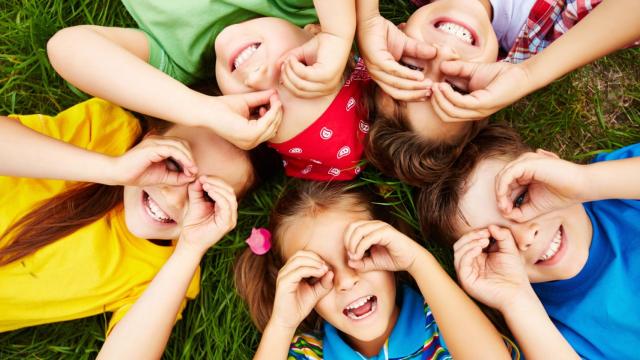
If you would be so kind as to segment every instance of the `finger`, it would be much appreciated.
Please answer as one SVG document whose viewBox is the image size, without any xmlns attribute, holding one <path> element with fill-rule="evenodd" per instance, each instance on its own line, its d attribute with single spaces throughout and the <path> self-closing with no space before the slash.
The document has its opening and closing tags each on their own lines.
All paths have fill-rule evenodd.
<svg viewBox="0 0 640 360">
<path fill-rule="evenodd" d="M 270 101 L 270 109 L 261 117 L 255 121 L 258 124 L 260 135 L 257 139 L 257 144 L 268 140 L 272 138 L 276 133 L 282 121 L 283 116 L 282 105 L 278 97 L 275 94 Z"/>
<path fill-rule="evenodd" d="M 186 150 L 181 144 L 175 142 L 159 141 L 154 141 L 154 144 L 144 149 L 151 155 L 149 159 L 153 162 L 161 162 L 169 158 L 171 158 L 178 162 L 182 166 L 183 170 L 189 168 L 189 169 L 195 167 L 195 162 L 194 162 L 190 151 Z"/>
<path fill-rule="evenodd" d="M 459 93 L 454 90 L 449 84 L 443 83 L 444 86 L 440 86 L 440 90 L 446 99 L 453 105 L 457 107 L 462 109 L 473 110 L 479 110 L 481 106 L 479 99 L 474 95 L 481 92 L 479 91 L 475 91 L 469 94 L 465 95 Z M 478 117 L 483 117 L 479 112 L 475 112 Z"/>
<path fill-rule="evenodd" d="M 425 60 L 430 60 L 434 58 L 437 54 L 437 49 L 432 45 L 422 41 L 418 41 L 412 38 L 407 36 L 405 45 L 403 53 L 404 56 L 408 56 L 414 58 Z"/>
<path fill-rule="evenodd" d="M 375 77 L 376 81 L 381 82 L 390 87 L 400 90 L 423 90 L 423 97 L 428 96 L 431 92 L 431 86 L 433 83 L 431 79 L 427 78 L 423 80 L 419 81 L 408 79 L 392 75 L 388 73 L 381 71 L 375 71 Z"/>
<path fill-rule="evenodd" d="M 449 88 L 452 92 L 453 90 L 449 84 L 443 83 L 438 83 L 433 86 L 432 89 L 433 90 L 432 101 L 435 101 L 443 112 L 447 115 L 447 118 L 440 118 L 444 121 L 451 122 L 455 122 L 475 120 L 481 120 L 477 116 L 476 112 L 470 110 L 458 108 L 453 105 L 446 97 L 443 93 L 442 88 Z"/>
<path fill-rule="evenodd" d="M 271 90 L 258 91 L 239 95 L 237 96 L 241 96 L 246 103 L 249 108 L 253 108 L 269 104 L 271 96 L 275 94 L 275 90 L 270 89 Z"/>
<path fill-rule="evenodd" d="M 345 231 L 344 238 L 345 249 L 349 252 L 351 251 L 351 247 L 350 243 L 351 243 L 353 237 L 353 233 L 355 232 L 357 228 L 371 221 L 369 220 L 359 220 L 361 221 L 356 221 L 349 224 L 346 229 Z"/>
<path fill-rule="evenodd" d="M 360 243 L 364 240 L 366 236 L 377 230 L 386 226 L 386 224 L 381 222 L 375 221 L 364 221 L 356 224 L 350 233 L 346 241 L 347 248 L 348 254 L 351 259 L 356 260 L 360 259 L 364 253 L 368 248 L 361 251 L 362 254 L 359 254 L 358 249 L 362 248 L 361 247 Z"/>
<path fill-rule="evenodd" d="M 298 251 L 289 259 L 287 261 L 280 271 L 281 273 L 285 273 L 289 272 L 294 269 L 301 266 L 307 266 L 319 268 L 326 267 L 326 263 L 316 254 L 312 252 L 306 251 Z"/>
<path fill-rule="evenodd" d="M 461 283 L 465 285 L 470 278 L 475 272 L 477 275 L 478 270 L 475 265 L 480 256 L 488 256 L 485 254 L 483 254 L 481 246 L 475 246 L 470 248 L 463 254 L 462 254 L 456 267 L 456 272 Z"/>
<path fill-rule="evenodd" d="M 213 212 L 214 220 L 217 225 L 226 227 L 230 230 L 235 227 L 236 224 L 234 220 L 233 212 L 234 206 L 227 194 L 207 184 L 203 184 L 203 189 L 214 202 Z"/>
<path fill-rule="evenodd" d="M 299 97 L 308 98 L 313 98 L 322 96 L 325 94 L 318 92 L 306 92 L 296 87 L 296 86 L 288 75 L 282 75 L 279 82 L 295 95 Z"/>
<path fill-rule="evenodd" d="M 496 201 L 501 212 L 506 215 L 511 213 L 514 209 L 513 204 L 509 196 L 516 190 L 530 184 L 532 181 L 534 176 L 533 171 L 529 171 L 526 163 L 514 163 L 506 165 L 498 174 L 495 181 Z"/>
<path fill-rule="evenodd" d="M 493 238 L 496 239 L 496 243 L 500 252 L 508 253 L 513 254 L 517 254 L 518 250 L 513 237 L 511 233 L 508 229 L 497 227 L 499 226 L 491 225 L 488 228 Z"/>
<path fill-rule="evenodd" d="M 216 187 L 223 189 L 228 192 L 233 193 L 231 194 L 235 193 L 233 187 L 232 187 L 222 179 L 213 176 L 207 175 L 203 175 L 198 178 L 202 183 L 207 183 Z"/>
<path fill-rule="evenodd" d="M 334 275 L 333 271 L 329 270 L 320 278 L 320 281 L 313 286 L 314 290 L 318 294 L 320 298 L 327 294 L 333 287 L 333 281 Z"/>
<path fill-rule="evenodd" d="M 187 187 L 188 191 L 188 201 L 190 206 L 197 203 L 205 201 L 204 196 L 202 185 L 202 183 L 198 180 L 197 180 L 193 182 Z"/>
<path fill-rule="evenodd" d="M 403 90 L 392 87 L 382 82 L 377 82 L 377 85 L 387 94 L 393 98 L 400 101 L 417 101 L 426 100 L 431 93 L 430 90 Z"/>
<path fill-rule="evenodd" d="M 449 60 L 443 61 L 440 65 L 440 70 L 446 75 L 454 77 L 467 78 L 467 79 L 472 78 L 480 64 L 461 60 Z"/>
<path fill-rule="evenodd" d="M 322 68 L 322 64 L 317 63 L 311 66 L 307 66 L 294 57 L 290 57 L 286 63 L 287 66 L 291 72 L 292 78 L 296 78 L 309 84 L 311 84 L 317 88 L 320 84 L 320 91 L 324 87 L 327 87 L 323 83 L 333 79 L 333 77 L 331 73 Z M 311 89 L 308 91 L 319 91 Z"/>
<path fill-rule="evenodd" d="M 229 223 L 233 225 L 234 228 L 237 223 L 237 208 L 238 206 L 236 197 L 234 192 L 221 188 L 213 186 L 208 183 L 204 183 L 203 188 L 214 202 L 215 202 L 216 206 L 216 218 L 218 215 L 218 209 L 217 207 L 219 202 L 223 202 L 220 204 L 225 206 L 225 212 L 221 216 L 222 219 L 226 219 L 225 215 L 229 215 Z M 222 199 L 217 198 L 222 196 Z M 213 196 L 215 193 L 216 197 Z"/>
<path fill-rule="evenodd" d="M 319 278 L 323 276 L 329 271 L 328 268 L 321 268 L 306 266 L 300 266 L 278 278 L 278 282 L 294 285 L 290 288 L 295 288 L 303 279 L 312 277 Z"/>
<path fill-rule="evenodd" d="M 380 50 L 373 54 L 376 59 L 375 66 L 388 73 L 396 76 L 419 81 L 424 79 L 424 74 L 419 71 L 410 69 L 407 67 L 400 64 L 397 60 L 401 59 L 406 50 L 406 45 L 409 37 L 396 27 L 392 25 L 387 28 L 386 40 L 387 38 L 387 49 Z"/>
<path fill-rule="evenodd" d="M 353 260 L 358 260 L 363 258 L 366 251 L 370 249 L 375 245 L 379 245 L 385 247 L 389 245 L 387 234 L 386 232 L 387 228 L 386 224 L 378 225 L 372 224 L 365 227 L 361 228 L 363 234 L 361 238 L 356 240 L 355 244 L 356 246 L 351 255 Z"/>
<path fill-rule="evenodd" d="M 453 246 L 453 250 L 454 252 L 461 248 L 464 245 L 470 242 L 471 241 L 482 238 L 488 238 L 490 235 L 488 229 L 481 229 L 479 230 L 473 231 L 466 234 L 461 237 Z"/>
<path fill-rule="evenodd" d="M 322 83 L 314 82 L 304 79 L 297 74 L 292 62 L 286 62 L 283 66 L 281 80 L 285 86 L 289 85 L 293 87 L 292 91 L 298 96 L 305 97 L 315 97 L 324 94 L 328 86 L 326 83 Z M 300 68 L 305 66 L 296 61 L 297 67 L 299 72 Z"/>
<path fill-rule="evenodd" d="M 459 268 L 460 262 L 463 255 L 468 252 L 471 248 L 479 247 L 483 249 L 489 245 L 490 241 L 488 238 L 481 238 L 479 239 L 475 239 L 467 243 L 459 248 L 454 254 L 454 266 L 456 269 Z"/>
</svg>

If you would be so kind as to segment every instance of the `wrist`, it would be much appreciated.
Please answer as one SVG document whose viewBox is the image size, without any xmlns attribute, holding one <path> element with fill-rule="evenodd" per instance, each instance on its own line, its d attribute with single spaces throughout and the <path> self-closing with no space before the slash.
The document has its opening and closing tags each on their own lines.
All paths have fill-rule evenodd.
<svg viewBox="0 0 640 360">
<path fill-rule="evenodd" d="M 193 90 L 191 90 L 187 96 L 186 104 L 189 106 L 184 113 L 185 115 L 181 123 L 188 126 L 198 126 L 212 128 L 216 117 L 211 115 L 217 113 L 211 110 L 211 105 L 218 101 L 216 97 L 203 94 Z"/>
<path fill-rule="evenodd" d="M 297 329 L 297 326 L 292 327 L 285 324 L 277 320 L 275 315 L 274 317 L 273 313 L 265 328 L 264 333 L 268 333 L 274 336 L 278 336 L 283 338 L 292 339 Z"/>
<path fill-rule="evenodd" d="M 189 241 L 188 236 L 181 234 L 174 251 L 174 254 L 186 260 L 193 261 L 199 263 L 202 258 L 206 252 L 208 248 L 205 248 L 199 245 L 197 241 L 194 241 L 197 243 L 193 245 L 193 241 Z"/>
<path fill-rule="evenodd" d="M 415 279 L 419 271 L 431 262 L 438 262 L 433 255 L 427 250 L 421 246 L 414 242 L 414 245 L 410 253 L 416 254 L 413 261 L 406 270 L 411 276 Z"/>
<path fill-rule="evenodd" d="M 128 185 L 122 177 L 121 171 L 118 170 L 118 161 L 119 157 L 113 157 L 108 155 L 100 154 L 91 164 L 95 170 L 91 171 L 97 175 L 92 179 L 88 179 L 88 181 L 113 186 L 121 186 Z"/>
<path fill-rule="evenodd" d="M 526 314 L 532 311 L 538 307 L 542 306 L 538 298 L 530 284 L 529 283 L 522 286 L 517 293 L 510 297 L 509 301 L 505 302 L 496 308 L 506 319 L 516 318 L 522 314 Z"/>
</svg>

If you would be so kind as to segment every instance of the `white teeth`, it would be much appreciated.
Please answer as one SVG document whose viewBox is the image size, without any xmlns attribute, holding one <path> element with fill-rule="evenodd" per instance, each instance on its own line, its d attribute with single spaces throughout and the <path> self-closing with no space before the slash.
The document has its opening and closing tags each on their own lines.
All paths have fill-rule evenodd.
<svg viewBox="0 0 640 360">
<path fill-rule="evenodd" d="M 368 301 L 374 296 L 370 295 L 366 297 L 356 301 L 347 306 L 347 309 L 351 309 L 350 310 L 358 308 L 362 306 L 368 302 Z"/>
<path fill-rule="evenodd" d="M 246 60 L 250 58 L 257 49 L 258 48 L 260 44 L 252 44 L 239 53 L 233 63 L 234 65 L 234 69 L 236 69 L 242 65 Z"/>
<path fill-rule="evenodd" d="M 560 227 L 556 233 L 550 244 L 549 248 L 547 250 L 539 260 L 541 261 L 545 261 L 549 259 L 555 255 L 560 247 L 560 246 L 562 242 L 562 231 Z"/>
<path fill-rule="evenodd" d="M 473 44 L 473 37 L 470 31 L 464 27 L 452 22 L 441 22 L 437 24 L 437 28 L 447 33 L 451 34 L 455 36 L 459 39 L 469 44 Z"/>
<path fill-rule="evenodd" d="M 166 214 L 150 196 L 147 196 L 146 207 L 147 213 L 154 219 L 161 222 L 168 222 L 172 220 L 170 216 Z"/>
</svg>

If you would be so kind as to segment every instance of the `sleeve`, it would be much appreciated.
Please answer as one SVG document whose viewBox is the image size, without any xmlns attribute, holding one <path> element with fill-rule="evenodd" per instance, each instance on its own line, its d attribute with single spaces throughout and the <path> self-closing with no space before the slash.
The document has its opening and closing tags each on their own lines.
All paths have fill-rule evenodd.
<svg viewBox="0 0 640 360">
<path fill-rule="evenodd" d="M 322 341 L 320 337 L 309 333 L 298 333 L 292 340 L 287 358 L 289 360 L 319 360 L 323 359 L 323 354 Z"/>
<path fill-rule="evenodd" d="M 516 360 L 518 360 L 523 359 L 519 347 L 510 339 L 504 335 L 501 335 L 506 346 L 508 351 L 509 351 L 511 359 Z"/>
<path fill-rule="evenodd" d="M 9 115 L 10 118 L 20 121 L 23 125 L 50 137 L 90 150 L 113 156 L 120 155 L 128 150 L 133 144 L 141 132 L 140 122 L 131 114 L 120 107 L 101 99 L 94 98 L 71 107 L 54 116 L 49 116 L 37 114 L 33 115 Z"/>
<path fill-rule="evenodd" d="M 640 156 L 640 143 L 636 143 L 610 152 L 598 154 L 598 155 L 594 157 L 593 162 L 608 161 L 614 160 L 618 160 Z"/>
<path fill-rule="evenodd" d="M 143 29 L 142 30 L 147 38 L 149 49 L 149 64 L 180 82 L 186 84 L 191 84 L 197 81 L 199 79 L 187 71 L 183 70 L 169 55 L 162 46 L 160 42 L 151 34 Z"/>
</svg>

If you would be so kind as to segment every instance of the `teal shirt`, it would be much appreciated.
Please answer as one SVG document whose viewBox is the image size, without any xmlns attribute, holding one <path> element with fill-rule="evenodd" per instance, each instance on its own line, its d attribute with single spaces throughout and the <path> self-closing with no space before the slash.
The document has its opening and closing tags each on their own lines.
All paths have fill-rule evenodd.
<svg viewBox="0 0 640 360">
<path fill-rule="evenodd" d="M 140 28 L 147 36 L 150 54 L 149 63 L 163 72 L 184 83 L 192 83 L 198 80 L 213 78 L 215 61 L 214 46 L 215 38 L 226 26 L 262 16 L 283 18 L 299 26 L 317 22 L 317 16 L 312 0 L 189 0 L 184 2 L 172 0 L 122 0 L 123 3 Z"/>
</svg>

